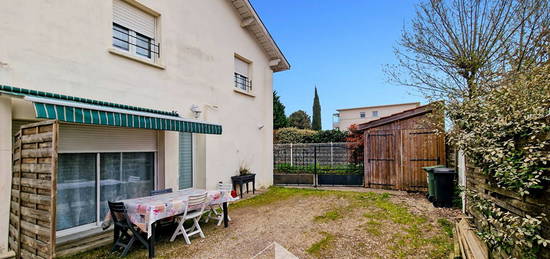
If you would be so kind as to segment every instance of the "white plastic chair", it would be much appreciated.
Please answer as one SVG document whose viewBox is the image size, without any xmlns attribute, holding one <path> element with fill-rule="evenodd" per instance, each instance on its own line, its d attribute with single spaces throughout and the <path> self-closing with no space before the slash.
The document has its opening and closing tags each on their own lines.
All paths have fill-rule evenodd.
<svg viewBox="0 0 550 259">
<path fill-rule="evenodd" d="M 199 234 L 201 238 L 206 238 L 199 224 L 199 221 L 204 212 L 205 206 L 206 208 L 207 193 L 205 192 L 201 194 L 189 196 L 188 204 L 183 215 L 178 217 L 178 226 L 172 236 L 170 240 L 172 243 L 176 237 L 181 234 L 184 238 L 187 244 L 191 244 L 189 237 L 196 234 Z M 194 220 L 193 226 L 187 229 L 185 229 L 183 225 L 185 221 L 190 219 Z M 192 210 L 188 211 L 190 207 Z"/>
<path fill-rule="evenodd" d="M 223 211 L 222 204 L 214 204 L 209 206 L 211 209 L 207 212 L 208 214 L 206 218 L 205 223 L 208 223 L 209 219 L 217 220 L 217 226 L 220 226 L 223 221 Z M 221 181 L 219 184 L 218 182 L 217 190 L 227 192 L 231 192 L 232 190 L 232 185 L 230 184 L 223 184 Z M 231 219 L 228 214 L 228 220 L 231 221 Z M 217 212 L 220 211 L 222 212 Z"/>
</svg>

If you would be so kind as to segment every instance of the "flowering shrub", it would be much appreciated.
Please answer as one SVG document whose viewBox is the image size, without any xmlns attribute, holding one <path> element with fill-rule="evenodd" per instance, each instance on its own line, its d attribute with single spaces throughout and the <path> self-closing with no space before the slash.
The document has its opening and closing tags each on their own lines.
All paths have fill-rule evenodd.
<svg viewBox="0 0 550 259">
<path fill-rule="evenodd" d="M 509 255 L 516 255 L 521 258 L 535 258 L 539 248 L 538 246 L 546 246 L 550 245 L 550 240 L 545 239 L 540 236 L 540 232 L 542 227 L 542 221 L 546 215 L 542 214 L 536 217 L 528 215 L 522 217 L 511 214 L 510 212 L 504 211 L 488 200 L 481 198 L 476 192 L 468 191 L 469 202 L 472 202 L 473 207 L 481 213 L 485 217 L 486 221 L 481 222 L 481 228 L 478 234 L 488 245 L 498 251 L 502 251 Z"/>
<path fill-rule="evenodd" d="M 524 74 L 510 76 L 497 83 L 491 90 L 466 100 L 451 100 L 446 107 L 448 116 L 457 127 L 449 133 L 449 141 L 464 151 L 467 156 L 473 160 L 474 164 L 482 169 L 498 187 L 517 192 L 522 196 L 529 194 L 532 189 L 543 188 L 545 181 L 549 180 L 548 164 L 550 160 L 550 65 L 546 65 Z"/>
</svg>

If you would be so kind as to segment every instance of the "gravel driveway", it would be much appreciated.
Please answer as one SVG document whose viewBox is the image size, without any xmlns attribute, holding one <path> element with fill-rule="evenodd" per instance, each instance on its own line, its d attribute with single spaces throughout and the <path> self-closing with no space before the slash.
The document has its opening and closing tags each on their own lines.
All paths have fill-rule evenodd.
<svg viewBox="0 0 550 259">
<path fill-rule="evenodd" d="M 159 241 L 156 249 L 158 258 L 254 258 L 272 258 L 273 250 L 268 247 L 276 242 L 299 258 L 439 258 L 447 255 L 452 249 L 452 217 L 459 215 L 457 210 L 434 208 L 422 195 L 408 194 L 395 195 L 379 192 L 360 192 L 272 187 L 263 194 L 230 205 L 230 215 L 232 219 L 229 228 L 218 227 L 212 223 L 204 224 L 205 239 L 194 237 L 191 245 L 186 245 L 181 237 L 172 243 L 168 242 L 170 233 L 166 233 Z M 117 254 L 111 254 L 108 247 L 78 255 L 71 258 L 115 258 Z M 146 251 L 142 249 L 134 249 L 129 258 L 146 258 Z"/>
</svg>

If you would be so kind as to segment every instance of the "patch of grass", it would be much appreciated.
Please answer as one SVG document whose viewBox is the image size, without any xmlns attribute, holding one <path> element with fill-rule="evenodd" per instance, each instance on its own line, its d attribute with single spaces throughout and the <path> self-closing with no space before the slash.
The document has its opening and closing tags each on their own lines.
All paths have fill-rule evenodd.
<svg viewBox="0 0 550 259">
<path fill-rule="evenodd" d="M 306 251 L 308 253 L 312 255 L 319 256 L 321 252 L 330 248 L 332 242 L 335 238 L 335 236 L 327 232 L 321 232 L 321 234 L 325 236 L 319 241 L 311 245 Z"/>
<path fill-rule="evenodd" d="M 314 219 L 316 221 L 333 221 L 339 219 L 343 217 L 341 213 L 340 214 L 340 209 L 334 209 L 324 213 L 324 214 L 320 216 L 316 216 Z"/>
<path fill-rule="evenodd" d="M 242 200 L 231 204 L 231 208 L 250 207 L 255 207 L 267 205 L 294 197 L 301 196 L 317 195 L 318 196 L 327 195 L 331 194 L 331 191 L 327 191 L 316 189 L 311 189 L 289 188 L 270 186 L 267 191 L 261 194 L 248 199 Z"/>
<path fill-rule="evenodd" d="M 453 237 L 453 232 L 454 224 L 448 220 L 444 218 L 439 218 L 437 222 L 446 234 L 451 238 Z"/>
<path fill-rule="evenodd" d="M 365 225 L 365 230 L 370 234 L 374 236 L 381 236 L 382 234 L 381 230 L 382 224 L 381 222 L 374 220 L 369 220 Z"/>
</svg>

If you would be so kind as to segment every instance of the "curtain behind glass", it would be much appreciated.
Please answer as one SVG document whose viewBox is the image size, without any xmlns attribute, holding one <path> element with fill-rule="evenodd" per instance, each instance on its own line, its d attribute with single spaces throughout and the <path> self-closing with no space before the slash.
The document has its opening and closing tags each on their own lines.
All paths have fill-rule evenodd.
<svg viewBox="0 0 550 259">
<path fill-rule="evenodd" d="M 150 191 L 154 189 L 154 153 L 150 152 L 142 152 L 138 153 L 101 153 L 100 177 L 101 189 L 101 199 L 100 215 L 104 216 L 107 211 L 107 201 L 118 201 L 118 200 L 148 196 Z"/>
<path fill-rule="evenodd" d="M 96 210 L 97 206 L 96 191 L 96 154 L 83 153 L 81 154 L 59 154 L 58 161 L 57 184 L 57 190 L 56 229 L 61 230 L 96 222 L 97 220 Z"/>
</svg>

